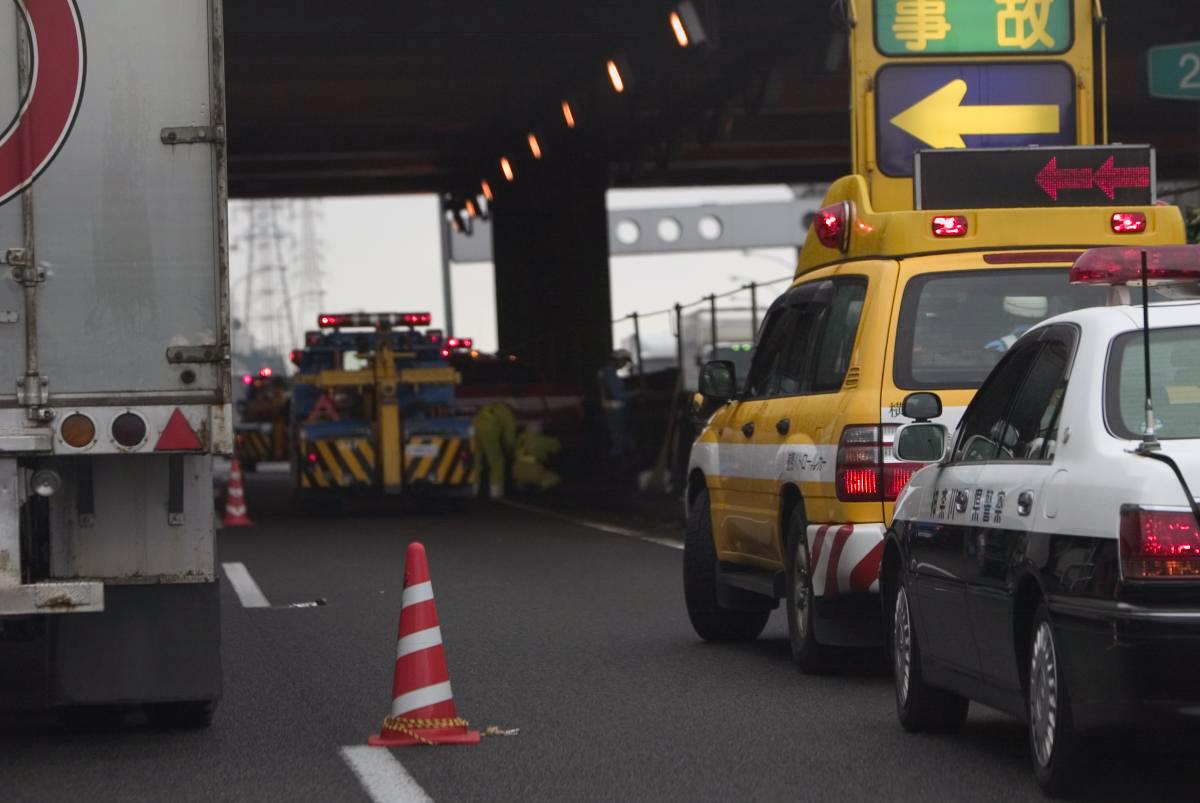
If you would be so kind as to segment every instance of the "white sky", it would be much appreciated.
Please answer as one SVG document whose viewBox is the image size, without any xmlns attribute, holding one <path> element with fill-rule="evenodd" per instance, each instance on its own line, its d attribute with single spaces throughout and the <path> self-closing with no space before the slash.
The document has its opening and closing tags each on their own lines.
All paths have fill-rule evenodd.
<svg viewBox="0 0 1200 803">
<path fill-rule="evenodd" d="M 435 195 L 325 198 L 318 232 L 323 245 L 325 311 L 430 311 L 436 326 L 444 326 L 438 203 Z M 676 302 L 687 304 L 713 292 L 721 293 L 752 280 L 762 282 L 791 275 L 796 249 L 777 248 L 760 250 L 614 257 L 610 261 L 613 317 L 671 307 Z M 473 337 L 483 352 L 497 349 L 493 275 L 490 262 L 453 265 L 452 270 L 456 335 Z M 680 188 L 609 191 L 609 209 L 786 200 L 794 196 L 783 184 L 747 187 Z M 235 247 L 232 255 L 233 317 L 241 317 L 248 247 Z M 658 340 L 671 349 L 668 315 L 646 320 L 641 330 L 645 349 L 652 350 Z M 314 326 L 315 311 L 298 299 L 297 278 L 292 274 L 290 291 L 299 333 Z M 231 235 L 236 245 L 248 219 L 243 201 L 233 203 Z M 614 325 L 614 341 L 618 343 L 633 330 L 627 322 Z M 759 293 L 759 305 L 764 307 L 785 284 Z M 271 337 L 259 324 L 255 331 L 260 340 Z M 721 304 L 739 305 L 736 297 Z M 298 237 L 294 221 L 287 226 Z M 274 337 L 288 339 L 277 329 Z M 264 281 L 256 275 L 255 281 L 260 288 Z M 748 294 L 740 303 L 748 306 Z"/>
</svg>

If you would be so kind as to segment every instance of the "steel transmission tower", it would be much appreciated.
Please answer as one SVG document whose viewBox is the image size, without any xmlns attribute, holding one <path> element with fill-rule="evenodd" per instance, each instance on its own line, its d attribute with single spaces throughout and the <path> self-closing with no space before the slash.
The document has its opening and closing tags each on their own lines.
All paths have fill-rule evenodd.
<svg viewBox="0 0 1200 803">
<path fill-rule="evenodd" d="M 324 311 L 323 266 L 324 246 L 319 229 L 324 217 L 321 201 L 308 199 L 296 202 L 299 231 L 297 242 L 299 271 L 298 281 L 299 287 L 297 295 L 299 319 L 299 330 L 303 331 L 313 326 L 318 315 Z"/>
</svg>

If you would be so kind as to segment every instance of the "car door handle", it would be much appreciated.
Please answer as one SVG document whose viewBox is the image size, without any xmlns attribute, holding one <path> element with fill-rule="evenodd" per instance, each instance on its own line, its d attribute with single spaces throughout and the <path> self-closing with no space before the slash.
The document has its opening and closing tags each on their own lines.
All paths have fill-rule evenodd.
<svg viewBox="0 0 1200 803">
<path fill-rule="evenodd" d="M 743 435 L 748 438 L 752 436 L 755 430 L 754 423 L 752 422 L 748 422 L 742 426 L 742 431 Z"/>
<path fill-rule="evenodd" d="M 1034 502 L 1033 493 L 1026 491 L 1019 494 L 1017 502 L 1017 511 L 1019 516 L 1028 516 L 1032 510 Z"/>
<path fill-rule="evenodd" d="M 787 418 L 783 418 L 776 422 L 776 430 L 781 435 L 785 435 L 789 432 L 790 426 L 790 420 Z"/>
</svg>

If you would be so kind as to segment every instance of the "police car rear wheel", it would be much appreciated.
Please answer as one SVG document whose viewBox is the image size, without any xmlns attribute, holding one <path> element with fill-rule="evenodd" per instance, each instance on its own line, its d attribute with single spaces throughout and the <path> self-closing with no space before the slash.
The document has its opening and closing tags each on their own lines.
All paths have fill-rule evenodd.
<svg viewBox="0 0 1200 803">
<path fill-rule="evenodd" d="M 960 729 L 965 722 L 969 707 L 969 699 L 929 685 L 923 679 L 917 633 L 911 613 L 908 594 L 902 576 L 893 584 L 897 591 L 891 605 L 892 617 L 890 636 L 892 650 L 897 712 L 900 723 L 908 731 L 950 731 Z"/>
<path fill-rule="evenodd" d="M 755 640 L 765 627 L 771 610 L 732 610 L 721 606 L 717 593 L 717 575 L 718 563 L 714 542 L 708 491 L 701 490 L 689 511 L 685 540 L 683 565 L 684 595 L 689 618 L 695 631 L 702 639 L 712 642 L 748 641 Z"/>
<path fill-rule="evenodd" d="M 1056 650 L 1054 633 L 1044 601 L 1035 612 L 1031 634 L 1028 685 L 1028 711 L 1030 748 L 1036 777 L 1045 792 L 1051 795 L 1062 794 L 1070 789 L 1076 777 L 1079 739 L 1073 723 L 1066 684 Z"/>
<path fill-rule="evenodd" d="M 787 542 L 788 554 L 785 569 L 787 594 L 786 601 L 787 618 L 791 651 L 794 660 L 805 673 L 815 673 L 824 667 L 826 656 L 822 645 L 817 641 L 813 620 L 814 615 L 811 571 L 806 533 L 807 525 L 798 509 L 789 517 Z"/>
</svg>

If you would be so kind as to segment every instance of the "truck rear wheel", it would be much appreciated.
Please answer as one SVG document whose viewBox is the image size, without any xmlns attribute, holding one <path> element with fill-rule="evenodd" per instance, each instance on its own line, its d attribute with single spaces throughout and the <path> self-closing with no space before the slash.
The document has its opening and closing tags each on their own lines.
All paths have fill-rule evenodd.
<svg viewBox="0 0 1200 803">
<path fill-rule="evenodd" d="M 718 599 L 717 588 L 718 561 L 713 536 L 709 494 L 706 488 L 698 494 L 689 511 L 685 539 L 683 565 L 684 593 L 688 616 L 695 631 L 703 640 L 712 642 L 753 641 L 763 631 L 771 610 L 738 610 L 722 607 Z"/>
<path fill-rule="evenodd" d="M 216 701 L 203 700 L 180 702 L 147 704 L 144 708 L 149 723 L 152 728 L 166 730 L 190 730 L 207 728 L 211 725 L 216 707 Z"/>
</svg>

